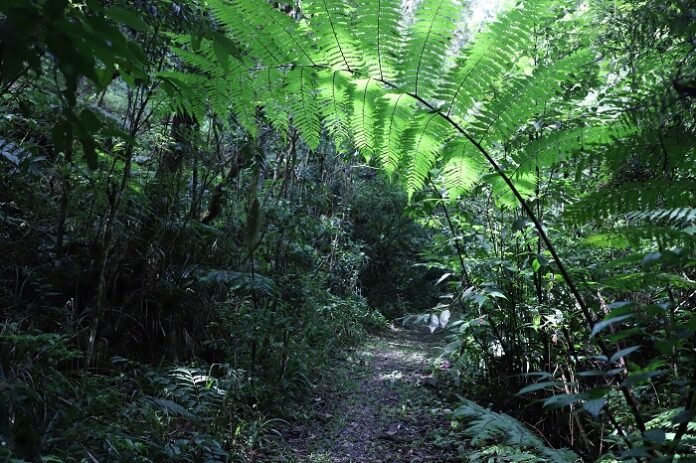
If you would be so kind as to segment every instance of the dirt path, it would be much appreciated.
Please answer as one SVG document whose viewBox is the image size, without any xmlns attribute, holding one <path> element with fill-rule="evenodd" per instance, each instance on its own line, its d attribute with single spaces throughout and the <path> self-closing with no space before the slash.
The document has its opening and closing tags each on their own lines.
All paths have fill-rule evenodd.
<svg viewBox="0 0 696 463">
<path fill-rule="evenodd" d="M 328 372 L 327 379 L 310 399 L 314 406 L 307 423 L 290 425 L 282 430 L 282 441 L 276 455 L 268 457 L 263 461 L 317 463 L 394 463 L 451 462 L 458 461 L 456 448 L 447 437 L 447 403 L 439 397 L 433 376 L 433 359 L 437 354 L 436 347 L 443 342 L 427 333 L 393 329 L 389 333 L 370 339 L 363 348 L 355 352 Z"/>
</svg>

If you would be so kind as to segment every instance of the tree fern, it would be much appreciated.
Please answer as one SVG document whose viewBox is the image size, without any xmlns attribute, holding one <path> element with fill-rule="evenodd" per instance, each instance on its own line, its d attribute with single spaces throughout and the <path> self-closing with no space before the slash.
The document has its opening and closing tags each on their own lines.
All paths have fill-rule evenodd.
<svg viewBox="0 0 696 463">
<path fill-rule="evenodd" d="M 590 62 L 592 55 L 590 51 L 581 51 L 566 57 L 544 68 L 537 69 L 531 76 L 510 81 L 501 94 L 486 104 L 476 117 L 474 122 L 470 125 L 470 131 L 482 140 L 505 140 L 533 116 L 541 113 L 552 97 L 561 89 L 561 85 L 568 79 L 571 73 Z"/>
<path fill-rule="evenodd" d="M 308 0 L 302 2 L 302 10 L 304 14 L 311 18 L 311 30 L 315 34 L 322 63 L 338 70 L 345 70 L 351 72 L 359 70 L 363 63 L 362 55 L 356 39 L 352 33 L 350 9 L 349 5 L 342 0 Z"/>
<path fill-rule="evenodd" d="M 267 120 L 280 135 L 285 136 L 289 130 L 290 109 L 287 100 L 286 92 L 287 88 L 287 74 L 284 70 L 273 67 L 270 67 L 256 72 L 255 87 L 257 100 L 263 104 L 263 110 Z"/>
<path fill-rule="evenodd" d="M 483 177 L 484 183 L 490 186 L 493 199 L 498 206 L 505 208 L 513 208 L 518 206 L 518 200 L 514 195 L 508 185 L 501 176 L 496 173 L 488 174 Z M 537 184 L 536 176 L 530 173 L 512 176 L 510 172 L 505 172 L 515 188 L 525 201 L 534 195 Z"/>
<path fill-rule="evenodd" d="M 235 117 L 240 125 L 246 129 L 250 134 L 255 135 L 257 129 L 256 114 L 256 94 L 253 76 L 249 74 L 246 70 L 240 68 L 229 75 L 230 94 Z"/>
<path fill-rule="evenodd" d="M 438 99 L 446 102 L 444 108 L 448 114 L 456 114 L 463 117 L 474 107 L 474 103 L 485 100 L 502 84 L 506 75 L 513 67 L 517 60 L 527 52 L 534 44 L 534 28 L 544 21 L 548 14 L 550 2 L 544 1 L 526 1 L 502 14 L 486 29 L 477 35 L 471 43 L 464 48 L 456 64 L 448 73 L 438 93 Z"/>
<path fill-rule="evenodd" d="M 203 120 L 207 114 L 207 98 L 206 85 L 210 80 L 204 76 L 199 74 L 176 71 L 164 71 L 157 74 L 158 78 L 171 85 L 174 90 L 168 99 L 173 111 L 188 114 L 195 117 L 199 120 Z"/>
<path fill-rule="evenodd" d="M 382 87 L 373 79 L 368 79 L 356 81 L 356 89 L 354 93 L 351 124 L 353 141 L 367 159 L 379 152 L 379 146 L 381 138 L 381 122 L 379 116 L 382 112 L 381 106 L 383 105 L 384 101 L 382 97 L 384 93 Z"/>
<path fill-rule="evenodd" d="M 413 137 L 409 137 L 406 132 L 409 127 L 411 120 L 410 118 L 415 105 L 413 99 L 407 95 L 402 93 L 391 93 L 384 96 L 385 103 L 382 105 L 383 113 L 380 117 L 383 121 L 382 139 L 380 155 L 380 163 L 389 176 L 395 172 L 400 166 L 404 152 L 413 144 Z"/>
<path fill-rule="evenodd" d="M 233 6 L 242 17 L 236 21 L 245 21 L 257 30 L 256 36 L 266 35 L 274 40 L 268 44 L 282 49 L 282 55 L 286 62 L 290 62 L 302 64 L 315 64 L 312 57 L 313 51 L 306 32 L 302 30 L 294 19 L 287 15 L 281 13 L 268 2 L 257 0 L 229 0 L 229 4 Z M 214 0 L 213 4 L 219 4 L 221 0 Z"/>
<path fill-rule="evenodd" d="M 413 127 L 408 129 L 407 132 L 412 131 L 414 139 L 412 148 L 405 153 L 409 160 L 407 168 L 407 192 L 411 195 L 423 186 L 428 175 L 446 142 L 456 136 L 456 130 L 436 113 L 432 112 L 421 112 L 417 117 Z"/>
<path fill-rule="evenodd" d="M 594 220 L 602 220 L 612 215 L 627 214 L 635 214 L 639 211 L 649 211 L 659 209 L 665 204 L 669 204 L 671 208 L 689 208 L 693 206 L 693 199 L 696 192 L 696 182 L 689 180 L 666 182 L 662 180 L 656 180 L 637 183 L 628 183 L 621 185 L 611 185 L 586 195 L 568 208 L 566 215 L 567 219 L 573 222 L 582 223 Z"/>
<path fill-rule="evenodd" d="M 297 37 L 285 30 L 281 12 L 271 10 L 271 6 L 264 1 L 254 2 L 239 0 L 209 0 L 208 3 L 215 17 L 228 29 L 231 39 L 241 44 L 248 56 L 253 60 L 266 65 L 282 65 L 302 59 L 305 55 L 301 53 L 296 53 L 295 49 Z"/>
<path fill-rule="evenodd" d="M 578 127 L 555 131 L 545 134 L 541 138 L 526 145 L 521 149 L 513 154 L 513 159 L 516 164 L 515 175 L 532 172 L 538 169 L 545 169 L 565 160 L 582 150 L 593 152 L 637 131 L 635 127 L 629 127 L 619 124 L 601 125 L 589 127 Z"/>
<path fill-rule="evenodd" d="M 470 190 L 479 179 L 482 173 L 485 169 L 485 160 L 470 142 L 463 138 L 456 138 L 447 143 L 443 150 L 445 154 L 444 166 L 442 170 L 446 186 L 450 197 L 455 198 Z"/>
<path fill-rule="evenodd" d="M 401 0 L 359 0 L 356 13 L 356 35 L 362 48 L 366 53 L 366 65 L 371 75 L 382 80 L 395 81 L 400 51 Z"/>
<path fill-rule="evenodd" d="M 288 75 L 288 94 L 295 124 L 306 143 L 312 149 L 316 149 L 319 144 L 321 136 L 321 122 L 319 112 L 319 106 L 316 93 L 317 81 L 316 71 L 308 67 L 300 66 L 290 71 Z"/>
<path fill-rule="evenodd" d="M 423 98 L 429 98 L 435 94 L 443 73 L 443 68 L 462 9 L 458 0 L 424 0 L 418 3 L 414 21 L 406 33 L 406 41 L 404 46 L 399 76 L 400 83 L 405 90 L 419 95 Z"/>
<path fill-rule="evenodd" d="M 350 75 L 341 71 L 327 70 L 323 70 L 318 73 L 319 83 L 319 102 L 324 124 L 338 145 L 348 140 L 350 136 L 350 117 L 352 110 L 352 95 L 354 91 L 354 87 L 350 79 Z"/>
</svg>

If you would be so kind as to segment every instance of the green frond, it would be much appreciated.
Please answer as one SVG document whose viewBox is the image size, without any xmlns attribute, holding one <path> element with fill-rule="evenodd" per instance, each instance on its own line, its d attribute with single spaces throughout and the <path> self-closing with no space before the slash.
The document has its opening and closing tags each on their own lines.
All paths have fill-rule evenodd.
<svg viewBox="0 0 696 463">
<path fill-rule="evenodd" d="M 532 431 L 511 416 L 501 413 L 494 412 L 468 400 L 464 400 L 463 404 L 454 411 L 452 416 L 454 420 L 463 421 L 466 425 L 465 432 L 471 439 L 471 445 L 481 447 L 497 443 L 520 448 L 527 449 L 545 461 L 555 463 L 574 463 L 580 461 L 580 457 L 568 449 L 554 449 L 548 445 Z"/>
<path fill-rule="evenodd" d="M 282 50 L 282 56 L 291 59 L 293 64 L 315 64 L 312 57 L 314 52 L 311 47 L 309 37 L 299 26 L 298 22 L 286 14 L 273 7 L 271 3 L 264 0 L 228 0 L 244 18 L 237 21 L 245 21 L 257 29 L 257 35 L 267 35 L 272 38 L 275 45 Z"/>
<path fill-rule="evenodd" d="M 374 154 L 379 152 L 379 148 L 382 128 L 379 116 L 384 112 L 380 107 L 384 104 L 383 95 L 383 88 L 373 79 L 370 78 L 356 81 L 356 87 L 353 97 L 353 105 L 351 123 L 353 142 L 368 161 Z"/>
<path fill-rule="evenodd" d="M 223 73 L 222 68 L 212 55 L 212 46 L 207 40 L 206 43 L 201 43 L 201 48 L 197 53 L 183 48 L 173 47 L 172 50 L 182 61 L 187 66 L 197 70 L 202 74 L 213 76 L 219 76 Z"/>
<path fill-rule="evenodd" d="M 307 0 L 302 2 L 302 10 L 305 15 L 310 18 L 311 29 L 316 36 L 321 62 L 328 65 L 337 70 L 344 70 L 352 72 L 359 70 L 363 65 L 362 52 L 353 33 L 352 26 L 351 9 L 345 0 Z"/>
<path fill-rule="evenodd" d="M 264 112 L 266 119 L 284 140 L 289 131 L 290 113 L 286 105 L 279 102 L 275 102 L 271 101 L 264 105 Z"/>
<path fill-rule="evenodd" d="M 472 134 L 481 140 L 506 140 L 521 127 L 534 116 L 542 113 L 555 94 L 559 92 L 565 82 L 569 80 L 571 74 L 592 61 L 594 55 L 588 50 L 583 50 L 561 59 L 549 66 L 537 69 L 532 75 L 509 82 L 500 95 L 489 102 L 481 109 L 469 127 Z"/>
<path fill-rule="evenodd" d="M 444 109 L 449 113 L 465 117 L 477 102 L 485 101 L 505 83 L 507 74 L 512 70 L 520 57 L 525 55 L 529 49 L 533 47 L 535 26 L 543 24 L 549 15 L 550 1 L 521 1 L 516 7 L 498 15 L 497 19 L 475 37 L 470 44 L 464 47 L 456 64 L 448 73 L 438 94 L 438 99 L 446 102 Z"/>
<path fill-rule="evenodd" d="M 254 78 L 255 96 L 258 104 L 263 106 L 263 110 L 266 118 L 277 131 L 283 136 L 287 135 L 289 127 L 290 109 L 288 106 L 287 88 L 287 81 L 288 75 L 285 71 L 272 67 L 255 72 Z"/>
<path fill-rule="evenodd" d="M 467 192 L 476 184 L 485 168 L 485 160 L 472 144 L 466 139 L 460 137 L 454 139 L 447 143 L 443 149 L 444 157 L 444 165 L 442 171 L 444 179 L 444 184 L 448 192 L 449 198 L 456 198 Z"/>
<path fill-rule="evenodd" d="M 412 146 L 413 139 L 406 140 L 404 136 L 406 131 L 410 126 L 412 113 L 415 108 L 415 103 L 413 99 L 407 95 L 402 93 L 395 94 L 391 93 L 384 96 L 385 104 L 382 105 L 383 113 L 382 117 L 383 125 L 381 148 L 379 157 L 381 165 L 389 176 L 392 174 L 400 167 L 403 153 L 408 146 Z"/>
<path fill-rule="evenodd" d="M 520 205 L 512 191 L 503 178 L 498 173 L 492 173 L 483 176 L 484 183 L 490 186 L 492 196 L 495 202 L 499 207 L 512 209 Z M 531 198 L 535 193 L 537 183 L 535 175 L 529 173 L 512 176 L 510 172 L 505 172 L 515 188 L 525 200 Z"/>
<path fill-rule="evenodd" d="M 410 136 L 408 132 L 413 132 L 414 141 L 413 146 L 406 154 L 408 159 L 406 185 L 408 194 L 411 195 L 423 186 L 428 175 L 435 164 L 445 143 L 456 135 L 454 129 L 441 117 L 437 113 L 429 112 L 421 112 L 417 117 L 413 127 L 405 131 L 405 136 Z"/>
<path fill-rule="evenodd" d="M 609 231 L 594 234 L 587 237 L 583 240 L 584 244 L 597 248 L 612 249 L 634 249 L 638 248 L 646 241 L 660 243 L 664 248 L 677 246 L 684 247 L 693 248 L 696 243 L 696 228 L 692 227 L 678 228 L 674 225 L 666 225 L 662 226 L 649 223 L 641 223 L 628 226 L 615 227 Z"/>
<path fill-rule="evenodd" d="M 176 71 L 163 71 L 158 74 L 158 78 L 167 83 L 174 88 L 172 95 L 169 95 L 169 102 L 174 112 L 186 113 L 198 119 L 199 121 L 204 119 L 207 113 L 208 99 L 206 88 L 209 79 L 199 74 Z"/>
<path fill-rule="evenodd" d="M 584 223 L 595 220 L 602 220 L 612 216 L 627 214 L 636 214 L 640 211 L 648 211 L 663 209 L 663 204 L 669 204 L 670 209 L 690 208 L 694 206 L 694 197 L 696 197 L 696 181 L 686 180 L 668 182 L 664 180 L 654 180 L 641 182 L 606 186 L 586 195 L 573 205 L 569 206 L 566 212 L 566 218 L 573 223 Z"/>
<path fill-rule="evenodd" d="M 350 75 L 341 71 L 323 70 L 318 73 L 319 95 L 319 103 L 325 126 L 337 145 L 344 143 L 350 138 L 350 129 L 352 106 L 352 96 L 354 91 L 354 87 L 350 79 Z"/>
<path fill-rule="evenodd" d="M 317 98 L 317 78 L 316 71 L 311 68 L 302 66 L 293 69 L 288 74 L 288 86 L 287 88 L 290 106 L 292 110 L 294 124 L 298 129 L 300 134 L 307 145 L 312 149 L 316 149 L 321 139 L 321 121 L 319 111 L 319 104 Z"/>
<path fill-rule="evenodd" d="M 578 127 L 549 133 L 525 146 L 513 155 L 513 160 L 517 166 L 514 175 L 529 173 L 539 169 L 551 167 L 569 158 L 576 153 L 583 151 L 590 151 L 614 143 L 618 140 L 635 133 L 637 129 L 633 126 L 629 127 L 619 124 L 615 124 L 610 126 Z"/>
<path fill-rule="evenodd" d="M 272 34 L 265 19 L 260 15 L 255 14 L 256 9 L 263 10 L 265 1 L 253 2 L 255 6 L 252 11 L 248 11 L 245 4 L 236 0 L 208 0 L 209 6 L 215 18 L 223 24 L 228 31 L 231 39 L 243 45 L 247 54 L 253 59 L 267 65 L 282 65 L 297 59 L 290 52 L 292 48 L 284 41 L 286 37 L 279 37 Z M 281 15 L 280 11 L 273 14 Z"/>
<path fill-rule="evenodd" d="M 355 25 L 356 35 L 365 53 L 366 66 L 371 75 L 382 80 L 392 81 L 396 79 L 401 40 L 400 28 L 402 9 L 400 0 L 358 0 Z"/>
<path fill-rule="evenodd" d="M 256 94 L 253 76 L 249 72 L 244 69 L 239 69 L 229 75 L 228 78 L 230 89 L 231 102 L 235 117 L 238 123 L 253 136 L 255 136 L 257 128 L 256 114 L 257 104 Z"/>
<path fill-rule="evenodd" d="M 406 41 L 401 58 L 399 81 L 405 90 L 416 94 L 424 98 L 429 98 L 435 94 L 444 73 L 444 67 L 458 21 L 462 13 L 462 7 L 459 0 L 422 0 L 417 7 L 414 20 L 406 32 Z"/>
<path fill-rule="evenodd" d="M 639 221 L 645 221 L 651 223 L 656 223 L 676 225 L 691 225 L 696 223 L 696 208 L 692 207 L 681 207 L 679 208 L 658 209 L 646 211 L 637 211 L 631 212 L 626 215 L 626 219 L 630 222 Z"/>
</svg>

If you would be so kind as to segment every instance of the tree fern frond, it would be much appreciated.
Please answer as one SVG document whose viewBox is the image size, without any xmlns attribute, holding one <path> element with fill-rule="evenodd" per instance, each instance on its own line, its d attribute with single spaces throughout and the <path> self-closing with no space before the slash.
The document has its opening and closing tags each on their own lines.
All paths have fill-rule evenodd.
<svg viewBox="0 0 696 463">
<path fill-rule="evenodd" d="M 380 164 L 390 176 L 400 165 L 403 153 L 412 143 L 412 139 L 405 139 L 404 132 L 410 127 L 412 111 L 415 107 L 414 100 L 407 95 L 402 93 L 384 95 L 385 103 L 383 106 L 383 114 L 381 118 L 383 121 L 382 141 L 380 155 Z"/>
<path fill-rule="evenodd" d="M 178 47 L 172 47 L 172 50 L 187 66 L 197 70 L 202 74 L 213 76 L 218 76 L 222 75 L 222 68 L 212 57 L 212 47 L 208 44 L 201 46 L 201 50 L 197 53 Z M 209 50 L 209 54 L 205 52 Z"/>
<path fill-rule="evenodd" d="M 266 118 L 273 128 L 284 140 L 289 132 L 290 124 L 289 126 L 290 113 L 286 105 L 281 102 L 271 101 L 264 105 L 264 113 Z"/>
<path fill-rule="evenodd" d="M 204 119 L 207 113 L 207 98 L 206 85 L 209 79 L 199 74 L 176 71 L 163 71 L 157 74 L 159 78 L 172 84 L 176 91 L 169 99 L 173 111 L 184 113 L 194 117 L 200 121 Z"/>
<path fill-rule="evenodd" d="M 318 147 L 321 137 L 321 121 L 319 113 L 319 106 L 316 93 L 317 83 L 317 77 L 315 69 L 303 66 L 292 69 L 288 74 L 288 93 L 293 116 L 294 125 L 298 128 L 300 134 L 305 142 L 312 150 Z"/>
<path fill-rule="evenodd" d="M 664 180 L 654 180 L 637 183 L 631 183 L 619 185 L 609 185 L 585 196 L 566 210 L 566 218 L 573 223 L 582 223 L 594 220 L 600 220 L 613 215 L 634 213 L 641 211 L 660 209 L 667 204 L 673 209 L 680 208 L 690 208 L 694 206 L 694 197 L 696 197 L 696 181 L 686 180 L 668 182 Z"/>
<path fill-rule="evenodd" d="M 613 143 L 620 139 L 636 132 L 635 126 L 629 127 L 618 124 L 613 125 L 603 125 L 591 127 L 579 127 L 550 133 L 530 143 L 513 155 L 513 160 L 517 165 L 515 175 L 527 173 L 552 166 L 567 159 L 573 154 L 583 150 L 593 149 Z"/>
<path fill-rule="evenodd" d="M 379 152 L 379 147 L 381 136 L 382 124 L 379 116 L 384 112 L 380 107 L 384 104 L 383 95 L 383 88 L 373 79 L 370 78 L 356 81 L 356 88 L 353 98 L 353 106 L 351 124 L 353 140 L 357 148 L 359 148 L 364 157 L 368 160 L 376 153 Z"/>
<path fill-rule="evenodd" d="M 406 41 L 401 59 L 402 63 L 400 67 L 400 82 L 405 90 L 416 94 L 423 98 L 428 98 L 434 95 L 438 87 L 443 74 L 443 70 L 454 33 L 462 11 L 460 0 L 422 0 L 417 7 L 414 21 L 406 33 Z"/>
<path fill-rule="evenodd" d="M 253 136 L 255 136 L 257 128 L 256 113 L 257 105 L 256 94 L 253 76 L 247 71 L 241 68 L 229 75 L 228 80 L 230 87 L 230 93 L 232 106 L 237 120 L 241 126 Z"/>
<path fill-rule="evenodd" d="M 401 0 L 359 0 L 356 13 L 356 36 L 366 54 L 366 64 L 370 74 L 382 80 L 392 81 L 396 79 L 397 60 L 399 55 L 400 45 Z"/>
<path fill-rule="evenodd" d="M 341 71 L 325 70 L 319 72 L 319 89 L 320 109 L 324 120 L 324 124 L 338 146 L 350 138 L 350 127 L 352 107 L 352 103 L 351 98 L 354 90 L 353 85 L 348 74 Z"/>
<path fill-rule="evenodd" d="M 445 109 L 449 114 L 457 114 L 463 117 L 473 108 L 475 103 L 487 99 L 502 83 L 506 74 L 512 69 L 516 61 L 534 45 L 534 26 L 540 24 L 548 15 L 550 1 L 525 1 L 500 15 L 487 29 L 476 35 L 473 41 L 464 48 L 456 65 L 449 71 L 437 98 L 446 102 Z"/>
<path fill-rule="evenodd" d="M 501 95 L 488 102 L 476 116 L 475 121 L 471 125 L 471 132 L 481 140 L 488 139 L 505 140 L 516 131 L 533 116 L 541 113 L 554 95 L 560 90 L 563 83 L 567 81 L 570 75 L 575 71 L 591 62 L 593 55 L 589 50 L 583 50 L 561 59 L 549 66 L 536 70 L 533 75 L 519 79 L 507 85 Z"/>
<path fill-rule="evenodd" d="M 350 8 L 344 0 L 306 0 L 301 3 L 304 14 L 310 17 L 312 31 L 316 34 L 320 53 L 323 62 L 335 69 L 353 72 L 360 70 L 363 62 L 362 55 L 352 31 Z"/>
<path fill-rule="evenodd" d="M 423 186 L 430 171 L 433 167 L 445 143 L 457 134 L 451 125 L 436 113 L 430 112 L 422 112 L 417 118 L 413 128 L 409 128 L 406 133 L 413 131 L 414 140 L 412 149 L 407 152 L 408 158 L 406 186 L 408 194 L 411 195 Z"/>
<path fill-rule="evenodd" d="M 649 223 L 656 223 L 680 225 L 692 224 L 696 223 L 696 208 L 692 207 L 681 207 L 679 208 L 658 209 L 646 211 L 636 211 L 630 212 L 626 215 L 626 219 L 631 222 L 636 221 L 645 221 Z"/>
<path fill-rule="evenodd" d="M 473 185 L 477 182 L 485 168 L 485 159 L 482 159 L 480 154 L 472 144 L 467 140 L 461 137 L 452 140 L 446 144 L 443 150 L 445 157 L 444 165 L 442 171 L 449 198 L 455 198 L 460 196 L 470 190 Z"/>
<path fill-rule="evenodd" d="M 229 0 L 207 0 L 213 14 L 228 30 L 231 34 L 231 38 L 247 48 L 247 52 L 253 58 L 266 65 L 283 65 L 296 58 L 288 54 L 289 48 L 279 45 L 280 41 L 276 41 L 276 37 L 267 30 L 267 25 L 259 18 L 241 8 L 239 3 Z M 259 4 L 266 2 L 254 2 Z"/>
<path fill-rule="evenodd" d="M 502 177 L 496 173 L 488 174 L 483 177 L 484 183 L 491 187 L 491 193 L 496 204 L 502 208 L 514 208 L 519 205 L 518 201 L 509 187 Z M 529 173 L 512 176 L 508 171 L 506 173 L 519 193 L 525 201 L 532 197 L 535 192 L 537 183 L 535 175 Z"/>
<path fill-rule="evenodd" d="M 585 238 L 583 243 L 592 247 L 610 249 L 627 249 L 631 248 L 636 249 L 641 245 L 641 241 L 648 240 L 652 242 L 656 241 L 664 247 L 680 246 L 693 248 L 696 243 L 696 229 L 692 227 L 688 227 L 680 229 L 673 225 L 663 226 L 658 226 L 649 224 L 645 224 L 617 227 L 609 231 L 604 232 L 591 235 Z"/>
<path fill-rule="evenodd" d="M 258 30 L 257 35 L 265 34 L 275 39 L 273 43 L 283 50 L 283 56 L 291 59 L 294 64 L 316 64 L 312 57 L 313 51 L 310 46 L 309 38 L 306 34 L 291 17 L 279 11 L 271 4 L 263 0 L 228 0 L 244 17 L 238 21 L 247 21 Z"/>
</svg>

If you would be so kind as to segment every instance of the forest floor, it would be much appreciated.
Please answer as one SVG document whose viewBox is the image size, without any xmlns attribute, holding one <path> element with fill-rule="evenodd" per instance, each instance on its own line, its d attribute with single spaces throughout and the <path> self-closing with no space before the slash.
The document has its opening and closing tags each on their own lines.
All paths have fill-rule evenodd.
<svg viewBox="0 0 696 463">
<path fill-rule="evenodd" d="M 450 411 L 448 402 L 441 394 L 434 374 L 439 367 L 434 363 L 443 339 L 428 332 L 391 328 L 388 332 L 369 338 L 361 348 L 350 353 L 325 373 L 324 378 L 305 402 L 299 417 L 281 428 L 270 453 L 258 461 L 297 463 L 413 463 L 436 462 L 442 463 L 460 461 L 447 418 Z"/>
</svg>

